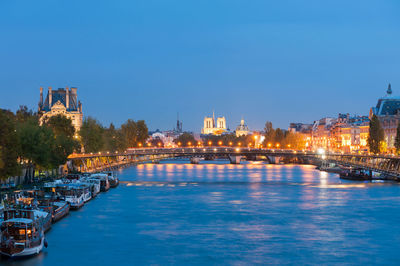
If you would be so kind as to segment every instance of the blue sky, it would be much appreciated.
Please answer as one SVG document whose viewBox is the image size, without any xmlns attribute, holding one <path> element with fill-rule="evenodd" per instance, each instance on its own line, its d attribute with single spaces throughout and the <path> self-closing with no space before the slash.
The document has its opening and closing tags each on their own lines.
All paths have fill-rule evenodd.
<svg viewBox="0 0 400 266">
<path fill-rule="evenodd" d="M 231 129 L 244 117 L 251 129 L 261 129 L 267 119 L 276 126 L 286 128 L 290 122 L 311 122 L 325 116 L 335 116 L 340 112 L 367 115 L 371 106 L 376 104 L 377 97 L 384 96 L 388 82 L 392 83 L 394 95 L 400 95 L 400 1 L 319 1 L 261 1 L 255 0 L 169 1 L 165 0 L 121 1 L 61 1 L 2 0 L 0 4 L 0 107 L 15 111 L 21 103 L 36 109 L 39 98 L 39 87 L 78 87 L 78 95 L 83 104 L 84 114 L 95 117 L 106 125 L 112 122 L 119 125 L 128 118 L 146 120 L 150 129 L 169 129 L 175 125 L 176 113 L 179 112 L 185 130 L 200 131 L 205 116 L 215 112 L 226 117 Z"/>
</svg>

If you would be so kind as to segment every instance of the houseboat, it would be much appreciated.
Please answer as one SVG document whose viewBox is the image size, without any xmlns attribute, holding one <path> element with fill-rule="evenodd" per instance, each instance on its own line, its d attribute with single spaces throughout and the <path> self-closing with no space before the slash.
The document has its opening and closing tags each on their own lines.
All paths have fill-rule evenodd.
<svg viewBox="0 0 400 266">
<path fill-rule="evenodd" d="M 115 172 L 109 171 L 110 172 L 105 172 L 108 176 L 109 181 L 111 189 L 112 188 L 114 188 L 118 186 L 119 185 L 119 181 L 118 177 L 117 177 Z"/>
<path fill-rule="evenodd" d="M 84 204 L 85 203 L 84 198 L 84 192 L 82 188 L 70 186 L 72 185 L 70 184 L 66 185 L 61 185 L 57 187 L 57 193 L 58 193 L 64 197 L 65 197 L 65 201 L 66 201 L 70 204 L 70 208 L 75 210 L 81 208 Z"/>
<path fill-rule="evenodd" d="M 340 173 L 340 177 L 341 179 L 354 180 L 359 181 L 372 180 L 372 175 L 367 174 L 364 169 L 360 168 L 353 168 L 351 169 L 342 169 L 344 170 Z"/>
<path fill-rule="evenodd" d="M 97 174 L 93 174 L 89 177 L 92 179 L 92 178 L 100 180 L 100 190 L 103 192 L 105 192 L 109 190 L 110 186 L 109 179 L 108 180 L 108 175 L 103 173 L 95 173 Z"/>
<path fill-rule="evenodd" d="M 9 257 L 21 257 L 35 255 L 40 253 L 45 245 L 47 246 L 44 236 L 44 230 L 43 226 L 45 213 L 34 210 L 22 210 L 10 209 L 4 211 L 4 220 L 1 224 L 1 235 L 0 254 Z"/>
</svg>

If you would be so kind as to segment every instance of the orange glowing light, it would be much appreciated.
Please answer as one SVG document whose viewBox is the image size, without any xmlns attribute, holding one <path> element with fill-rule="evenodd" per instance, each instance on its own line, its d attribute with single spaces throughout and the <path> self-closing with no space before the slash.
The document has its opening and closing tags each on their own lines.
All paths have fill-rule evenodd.
<svg viewBox="0 0 400 266">
<path fill-rule="evenodd" d="M 189 146 L 193 145 L 192 144 L 189 140 L 188 145 Z"/>
<path fill-rule="evenodd" d="M 218 144 L 221 145 L 222 145 L 222 141 L 219 141 Z"/>
<path fill-rule="evenodd" d="M 212 143 L 211 140 L 210 142 L 209 140 L 208 145 L 210 145 L 211 147 Z"/>
</svg>

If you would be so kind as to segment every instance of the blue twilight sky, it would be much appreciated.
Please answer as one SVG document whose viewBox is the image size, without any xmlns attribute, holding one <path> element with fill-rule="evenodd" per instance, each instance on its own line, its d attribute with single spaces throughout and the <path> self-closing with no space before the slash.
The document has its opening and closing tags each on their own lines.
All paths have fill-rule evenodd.
<svg viewBox="0 0 400 266">
<path fill-rule="evenodd" d="M 287 128 L 290 122 L 311 122 L 325 116 L 336 116 L 339 111 L 366 115 L 379 96 L 384 96 L 387 85 L 390 81 L 395 95 L 400 95 L 400 1 L 368 0 L 353 1 L 345 0 L 291 0 L 268 1 L 264 0 L 142 0 L 113 1 L 51 0 L 0 0 L 0 107 L 15 111 L 21 103 L 36 109 L 39 98 L 39 87 L 78 87 L 78 97 L 82 101 L 84 114 L 94 116 L 107 126 L 111 121 L 119 125 L 128 118 L 146 120 L 150 129 L 171 129 L 174 125 L 179 111 L 185 130 L 201 131 L 204 116 L 214 113 L 225 116 L 232 130 L 243 116 L 251 129 L 261 129 L 267 119 L 276 126 Z"/>
</svg>

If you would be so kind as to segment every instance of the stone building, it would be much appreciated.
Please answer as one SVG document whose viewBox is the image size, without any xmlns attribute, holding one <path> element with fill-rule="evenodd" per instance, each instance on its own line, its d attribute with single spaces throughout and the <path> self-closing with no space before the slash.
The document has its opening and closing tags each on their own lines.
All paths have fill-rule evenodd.
<svg viewBox="0 0 400 266">
<path fill-rule="evenodd" d="M 75 131 L 78 132 L 82 125 L 83 115 L 81 102 L 77 98 L 77 88 L 61 88 L 54 90 L 49 86 L 47 96 L 43 101 L 43 89 L 44 88 L 40 87 L 40 98 L 38 111 L 40 116 L 40 125 L 48 118 L 55 115 L 61 114 L 72 120 L 72 123 L 75 128 Z"/>
<path fill-rule="evenodd" d="M 202 129 L 201 133 L 206 135 L 208 134 L 221 135 L 221 134 L 226 132 L 227 130 L 226 121 L 225 117 L 218 117 L 216 121 L 215 119 L 214 112 L 212 117 L 205 117 L 204 120 L 204 126 Z"/>
<path fill-rule="evenodd" d="M 400 98 L 392 96 L 392 91 L 390 83 L 387 89 L 387 93 L 385 97 L 379 98 L 376 106 L 371 108 L 369 116 L 371 119 L 374 113 L 378 118 L 384 130 L 385 136 L 385 140 L 388 149 L 393 149 L 397 130 L 397 127 L 400 120 Z"/>
<path fill-rule="evenodd" d="M 245 136 L 247 136 L 249 134 L 249 130 L 247 125 L 245 123 L 244 119 L 241 119 L 241 121 L 239 125 L 237 127 L 235 131 L 236 137 Z"/>
</svg>

